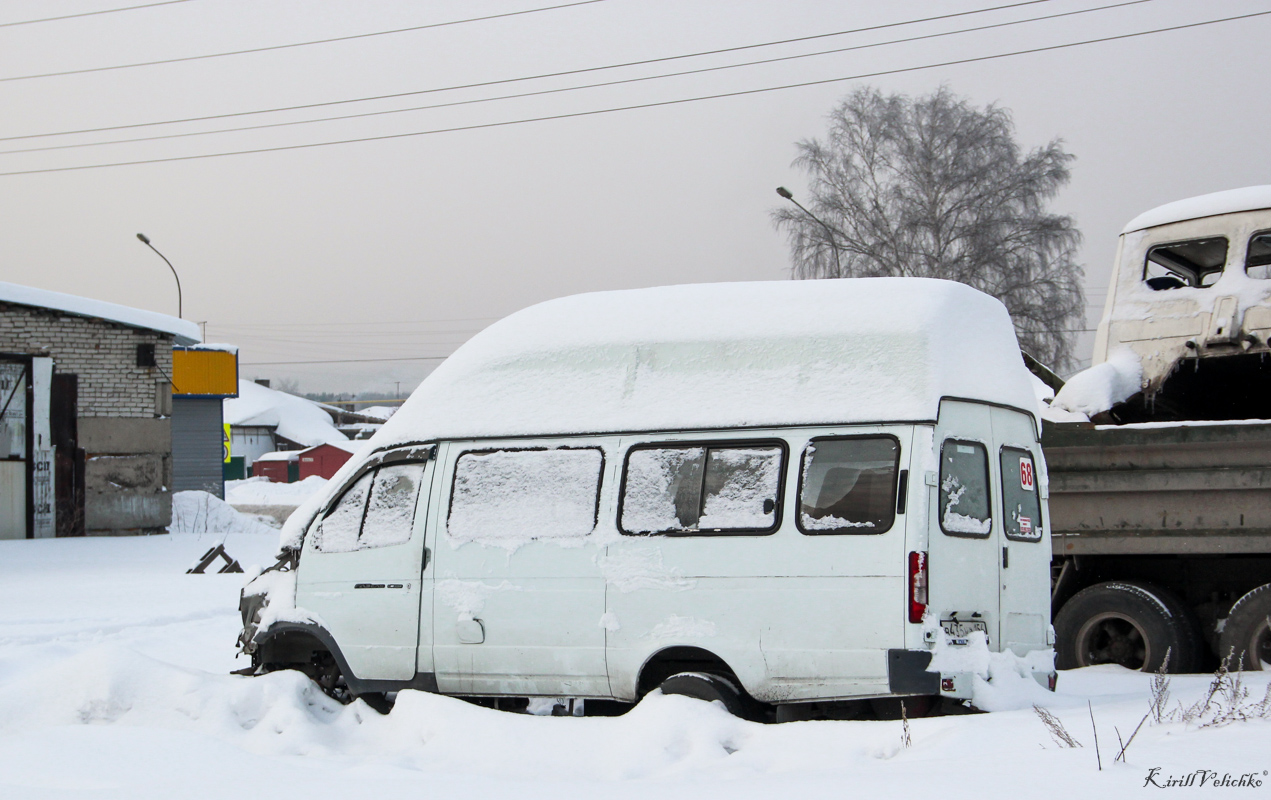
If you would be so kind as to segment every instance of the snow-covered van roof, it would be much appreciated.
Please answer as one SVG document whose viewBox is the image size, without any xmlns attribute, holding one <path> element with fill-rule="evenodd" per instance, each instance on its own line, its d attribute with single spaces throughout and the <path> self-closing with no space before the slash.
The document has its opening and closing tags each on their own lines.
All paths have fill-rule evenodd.
<svg viewBox="0 0 1271 800">
<path fill-rule="evenodd" d="M 196 323 L 163 314 L 83 297 L 0 281 L 0 301 L 34 307 L 51 309 L 78 316 L 101 319 L 133 327 L 173 334 L 177 345 L 192 345 L 201 341 L 200 329 Z"/>
<path fill-rule="evenodd" d="M 1122 231 L 1122 234 L 1176 222 L 1236 212 L 1271 208 L 1271 186 L 1263 185 L 1240 188 L 1183 199 L 1154 208 L 1139 215 L 1129 222 Z"/>
<path fill-rule="evenodd" d="M 442 438 L 934 420 L 943 395 L 988 401 L 1036 412 L 1037 404 L 1008 313 L 1000 301 L 960 283 L 919 278 L 872 278 L 689 285 L 575 295 L 534 305 L 497 322 L 468 341 L 434 371 L 372 439 L 372 448 Z"/>
</svg>

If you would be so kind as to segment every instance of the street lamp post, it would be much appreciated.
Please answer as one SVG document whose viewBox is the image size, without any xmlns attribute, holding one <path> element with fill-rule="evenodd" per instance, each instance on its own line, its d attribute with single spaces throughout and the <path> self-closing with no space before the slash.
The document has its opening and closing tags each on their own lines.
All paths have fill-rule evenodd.
<svg viewBox="0 0 1271 800">
<path fill-rule="evenodd" d="M 819 218 L 803 206 L 795 199 L 790 191 L 784 187 L 780 186 L 775 189 L 781 197 L 791 202 L 813 220 L 819 224 L 826 230 L 829 235 L 829 241 L 836 265 L 836 269 L 838 273 L 838 277 L 842 277 L 842 271 L 841 264 L 839 260 L 838 249 L 835 237 L 837 231 Z"/>
<path fill-rule="evenodd" d="M 176 280 L 178 295 L 178 317 L 182 318 L 182 295 L 179 277 L 175 269 L 169 260 L 152 245 L 148 237 L 141 233 L 137 233 L 137 238 L 155 252 L 169 267 Z"/>
</svg>

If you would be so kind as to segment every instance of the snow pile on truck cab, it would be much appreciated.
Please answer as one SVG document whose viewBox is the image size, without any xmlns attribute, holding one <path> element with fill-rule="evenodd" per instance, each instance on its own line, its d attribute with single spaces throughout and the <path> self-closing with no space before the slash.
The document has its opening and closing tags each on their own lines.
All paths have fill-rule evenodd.
<svg viewBox="0 0 1271 800">
<path fill-rule="evenodd" d="M 1162 205 L 1142 213 L 1129 222 L 1122 230 L 1122 234 L 1172 223 L 1249 210 L 1271 209 L 1271 186 L 1262 185 L 1246 187 L 1187 198 Z"/>
<path fill-rule="evenodd" d="M 1112 354 L 1108 361 L 1093 366 L 1073 376 L 1059 391 L 1051 403 L 1051 407 L 1089 417 L 1112 408 L 1138 392 L 1140 388 L 1142 369 L 1138 356 L 1128 349 L 1122 349 Z"/>
</svg>

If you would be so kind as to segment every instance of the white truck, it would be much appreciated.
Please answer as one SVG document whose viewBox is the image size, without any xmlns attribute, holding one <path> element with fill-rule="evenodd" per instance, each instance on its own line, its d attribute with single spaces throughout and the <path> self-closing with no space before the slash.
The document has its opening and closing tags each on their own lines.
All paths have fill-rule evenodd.
<svg viewBox="0 0 1271 800">
<path fill-rule="evenodd" d="M 1165 205 L 1136 217 L 1123 231 L 1095 346 L 1093 367 L 1064 384 L 1046 415 L 1043 442 L 1051 473 L 1055 568 L 1054 604 L 1059 668 L 1109 663 L 1150 671 L 1159 668 L 1170 651 L 1170 671 L 1198 671 L 1230 656 L 1230 668 L 1271 669 L 1271 383 L 1271 187 L 1262 186 L 1212 194 Z"/>
<path fill-rule="evenodd" d="M 296 512 L 283 530 L 283 559 L 244 590 L 242 648 L 253 660 L 245 674 L 301 669 L 337 697 L 383 704 L 387 693 L 409 688 L 455 695 L 509 710 L 562 697 L 559 707 L 598 713 L 621 709 L 655 688 L 722 702 L 738 715 L 767 719 L 812 718 L 868 707 L 919 714 L 942 699 L 971 697 L 972 674 L 958 656 L 976 647 L 1053 689 L 1049 581 L 1051 547 L 1036 401 L 1006 310 L 998 301 L 958 283 L 917 279 L 865 279 L 667 287 L 566 297 L 525 309 L 479 333 L 429 376 L 369 445 L 331 480 L 329 490 Z"/>
</svg>

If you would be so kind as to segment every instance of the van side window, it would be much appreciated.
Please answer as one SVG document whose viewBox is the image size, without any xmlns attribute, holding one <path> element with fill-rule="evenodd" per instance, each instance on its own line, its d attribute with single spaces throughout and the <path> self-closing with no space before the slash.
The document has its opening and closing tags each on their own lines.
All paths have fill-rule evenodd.
<svg viewBox="0 0 1271 800">
<path fill-rule="evenodd" d="M 621 530 L 628 534 L 686 533 L 767 533 L 776 529 L 779 519 L 778 511 L 784 448 L 777 444 L 757 444 L 746 446 L 663 446 L 634 448 L 629 452 L 624 477 L 621 510 Z"/>
<path fill-rule="evenodd" d="M 1214 284 L 1220 278 L 1226 261 L 1228 241 L 1225 237 L 1212 237 L 1152 246 L 1146 255 L 1143 280 L 1153 290 L 1164 290 L 1187 287 L 1206 288 Z"/>
<path fill-rule="evenodd" d="M 989 466 L 986 449 L 982 443 L 952 440 L 946 440 L 942 447 L 939 494 L 940 512 L 940 527 L 947 534 L 958 536 L 987 537 L 991 530 L 991 519 L 989 489 Z"/>
<path fill-rule="evenodd" d="M 1271 232 L 1263 232 L 1253 234 L 1249 242 L 1245 265 L 1246 272 L 1249 277 L 1262 280 L 1271 279 Z"/>
<path fill-rule="evenodd" d="M 451 539 L 462 542 L 473 541 L 504 545 L 535 539 L 550 538 L 559 539 L 585 537 L 593 531 L 597 520 L 600 484 L 604 458 L 600 448 L 560 448 L 469 452 L 461 455 L 456 462 L 447 530 Z"/>
<path fill-rule="evenodd" d="M 370 497 L 359 539 L 359 549 L 400 544 L 409 540 L 412 532 L 415 509 L 423 477 L 424 465 L 419 462 L 384 466 L 378 469 L 371 490 Z"/>
<path fill-rule="evenodd" d="M 401 544 L 409 540 L 413 529 L 414 513 L 422 481 L 424 463 L 406 463 L 380 467 L 361 476 L 344 494 L 322 520 L 315 532 L 315 547 L 322 552 L 346 552 Z"/>
<path fill-rule="evenodd" d="M 1009 539 L 1024 541 L 1040 541 L 1042 534 L 1041 509 L 1034 462 L 1031 454 L 1025 449 L 1003 447 L 1000 454 L 1003 496 L 1005 536 Z"/>
<path fill-rule="evenodd" d="M 374 472 L 367 472 L 346 490 L 334 507 L 329 510 L 316 530 L 315 547 L 322 552 L 349 552 L 357 549 L 357 542 L 366 506 L 367 497 L 374 477 Z"/>
<path fill-rule="evenodd" d="M 861 534 L 884 533 L 893 526 L 896 507 L 896 482 L 900 453 L 899 441 L 891 436 L 814 439 L 804 451 L 801 476 L 798 527 L 806 534 L 850 533 Z"/>
</svg>

